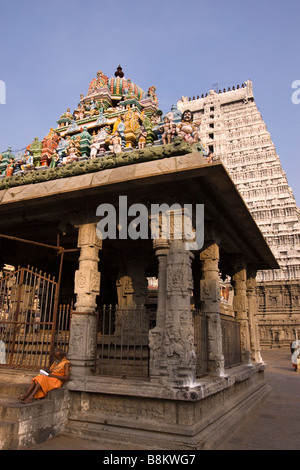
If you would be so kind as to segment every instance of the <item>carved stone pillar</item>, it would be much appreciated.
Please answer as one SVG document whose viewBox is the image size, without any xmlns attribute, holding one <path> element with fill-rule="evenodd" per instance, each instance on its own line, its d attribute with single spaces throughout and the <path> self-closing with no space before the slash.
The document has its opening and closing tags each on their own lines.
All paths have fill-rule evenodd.
<svg viewBox="0 0 300 470">
<path fill-rule="evenodd" d="M 70 331 L 69 352 L 68 356 L 72 365 L 72 373 L 76 375 L 87 375 L 91 374 L 91 367 L 93 364 L 96 348 L 96 302 L 96 297 L 100 292 L 100 272 L 98 272 L 99 250 L 102 246 L 102 241 L 97 237 L 95 224 L 84 224 L 79 227 L 78 240 L 78 247 L 80 248 L 79 267 L 75 274 L 75 292 L 77 295 L 77 300 L 75 304 L 75 309 L 72 313 Z"/>
<path fill-rule="evenodd" d="M 151 355 L 150 370 L 151 381 L 156 381 L 171 386 L 187 386 L 194 382 L 196 376 L 193 325 L 190 303 L 191 294 L 193 286 L 191 265 L 192 255 L 185 247 L 185 243 L 181 240 L 175 240 L 170 243 L 170 250 L 166 255 L 166 250 L 158 250 L 160 272 L 159 273 L 159 300 L 157 322 L 156 328 L 150 331 L 150 351 Z"/>
<path fill-rule="evenodd" d="M 252 267 L 248 265 L 247 272 L 247 289 L 248 311 L 249 322 L 250 334 L 250 342 L 252 358 L 253 361 L 258 363 L 262 362 L 261 351 L 259 339 L 258 324 L 256 320 L 256 316 L 258 307 L 257 305 L 256 288 L 256 270 Z"/>
<path fill-rule="evenodd" d="M 249 320 L 247 310 L 247 276 L 246 265 L 241 255 L 241 257 L 236 258 L 234 269 L 234 273 L 232 277 L 232 283 L 234 288 L 233 311 L 234 309 L 235 318 L 239 321 L 240 325 L 241 356 L 243 363 L 251 364 L 251 354 L 250 339 Z"/>
<path fill-rule="evenodd" d="M 163 340 L 165 325 L 166 304 L 167 266 L 167 257 L 169 249 L 169 244 L 168 240 L 161 240 L 154 240 L 153 245 L 158 261 L 158 294 L 157 303 L 156 324 L 155 328 L 149 331 L 150 362 L 150 377 L 152 382 L 162 382 L 164 377 L 167 377 L 167 369 L 163 362 L 162 342 Z"/>
<path fill-rule="evenodd" d="M 200 254 L 200 259 L 202 262 L 202 278 L 200 281 L 200 292 L 201 310 L 208 318 L 208 349 L 209 353 L 208 362 L 208 369 L 209 373 L 215 374 L 220 376 L 224 375 L 225 369 L 222 342 L 222 332 L 220 312 L 220 297 L 219 264 L 219 247 L 215 240 L 206 240 L 203 248 Z"/>
</svg>

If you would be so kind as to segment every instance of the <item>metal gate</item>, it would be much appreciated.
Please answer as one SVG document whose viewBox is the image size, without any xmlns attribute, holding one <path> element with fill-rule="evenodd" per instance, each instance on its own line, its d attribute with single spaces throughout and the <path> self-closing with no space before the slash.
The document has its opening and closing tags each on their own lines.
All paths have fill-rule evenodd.
<svg viewBox="0 0 300 470">
<path fill-rule="evenodd" d="M 58 283 L 51 276 L 28 267 L 19 269 L 0 280 L 0 367 L 37 369 L 48 365 L 49 357 L 54 345 L 57 306 L 58 302 Z"/>
</svg>

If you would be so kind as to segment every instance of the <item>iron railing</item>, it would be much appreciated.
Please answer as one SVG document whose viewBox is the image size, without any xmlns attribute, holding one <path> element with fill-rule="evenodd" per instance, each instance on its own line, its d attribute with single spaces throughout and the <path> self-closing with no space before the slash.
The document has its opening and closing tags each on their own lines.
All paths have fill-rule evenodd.
<svg viewBox="0 0 300 470">
<path fill-rule="evenodd" d="M 194 343 L 196 358 L 196 377 L 198 378 L 203 376 L 207 373 L 208 369 L 208 325 L 207 316 L 203 314 L 198 310 L 193 312 L 194 334 Z"/>
<path fill-rule="evenodd" d="M 221 316 L 222 336 L 222 343 L 223 351 L 225 362 L 225 367 L 231 367 L 237 365 L 241 363 L 241 353 L 240 330 L 240 325 L 238 321 L 234 318 Z"/>
<path fill-rule="evenodd" d="M 53 346 L 55 326 L 55 315 L 57 307 L 57 284 L 54 279 L 33 268 L 20 268 L 11 274 L 0 280 L 0 336 L 1 346 L 4 351 L 5 348 L 5 362 L 2 357 L 2 363 L 9 367 L 30 368 L 35 368 L 46 366 L 51 350 Z"/>
<path fill-rule="evenodd" d="M 226 368 L 241 364 L 240 323 L 233 317 L 221 315 L 222 343 L 222 349 Z M 200 377 L 206 374 L 208 370 L 208 316 L 202 313 L 200 309 L 196 309 L 193 313 L 194 325 L 194 340 L 196 359 L 196 376 Z"/>
<path fill-rule="evenodd" d="M 149 314 L 146 308 L 142 307 L 137 307 L 133 309 L 126 309 L 117 307 L 109 306 L 103 306 L 98 313 L 97 350 L 95 356 L 95 373 L 102 375 L 124 377 L 142 377 L 144 378 L 149 376 L 149 346 L 148 342 L 149 322 Z"/>
<path fill-rule="evenodd" d="M 71 305 L 58 305 L 58 285 L 55 279 L 36 269 L 28 267 L 29 268 L 19 268 L 14 272 L 0 280 L 0 366 L 5 367 L 35 369 L 48 366 L 53 347 L 60 347 L 66 354 L 68 350 Z"/>
<path fill-rule="evenodd" d="M 60 304 L 58 308 L 56 324 L 54 343 L 54 347 L 57 347 L 63 350 L 67 355 L 69 347 L 69 338 L 70 324 L 71 312 L 73 308 L 73 304 Z"/>
</svg>

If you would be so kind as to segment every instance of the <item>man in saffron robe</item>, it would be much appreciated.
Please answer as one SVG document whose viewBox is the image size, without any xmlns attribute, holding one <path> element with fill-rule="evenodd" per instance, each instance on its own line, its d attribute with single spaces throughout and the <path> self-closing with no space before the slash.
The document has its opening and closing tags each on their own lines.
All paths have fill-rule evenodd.
<svg viewBox="0 0 300 470">
<path fill-rule="evenodd" d="M 70 363 L 66 358 L 64 352 L 57 347 L 54 351 L 54 361 L 49 370 L 49 375 L 44 375 L 40 374 L 36 376 L 31 380 L 31 384 L 26 393 L 18 398 L 21 403 L 29 403 L 36 399 L 42 398 L 46 396 L 49 391 L 55 389 L 60 388 L 69 379 L 70 371 Z"/>
</svg>

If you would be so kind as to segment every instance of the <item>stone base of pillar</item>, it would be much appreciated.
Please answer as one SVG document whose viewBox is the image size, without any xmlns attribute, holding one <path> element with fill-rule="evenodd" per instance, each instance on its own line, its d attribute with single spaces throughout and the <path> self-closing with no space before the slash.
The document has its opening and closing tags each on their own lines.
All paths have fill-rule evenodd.
<svg viewBox="0 0 300 470">
<path fill-rule="evenodd" d="M 78 375 L 83 376 L 92 375 L 95 364 L 96 344 L 97 322 L 97 317 L 95 313 L 76 312 L 72 312 L 70 333 L 68 358 L 71 363 L 71 376 Z"/>
</svg>

